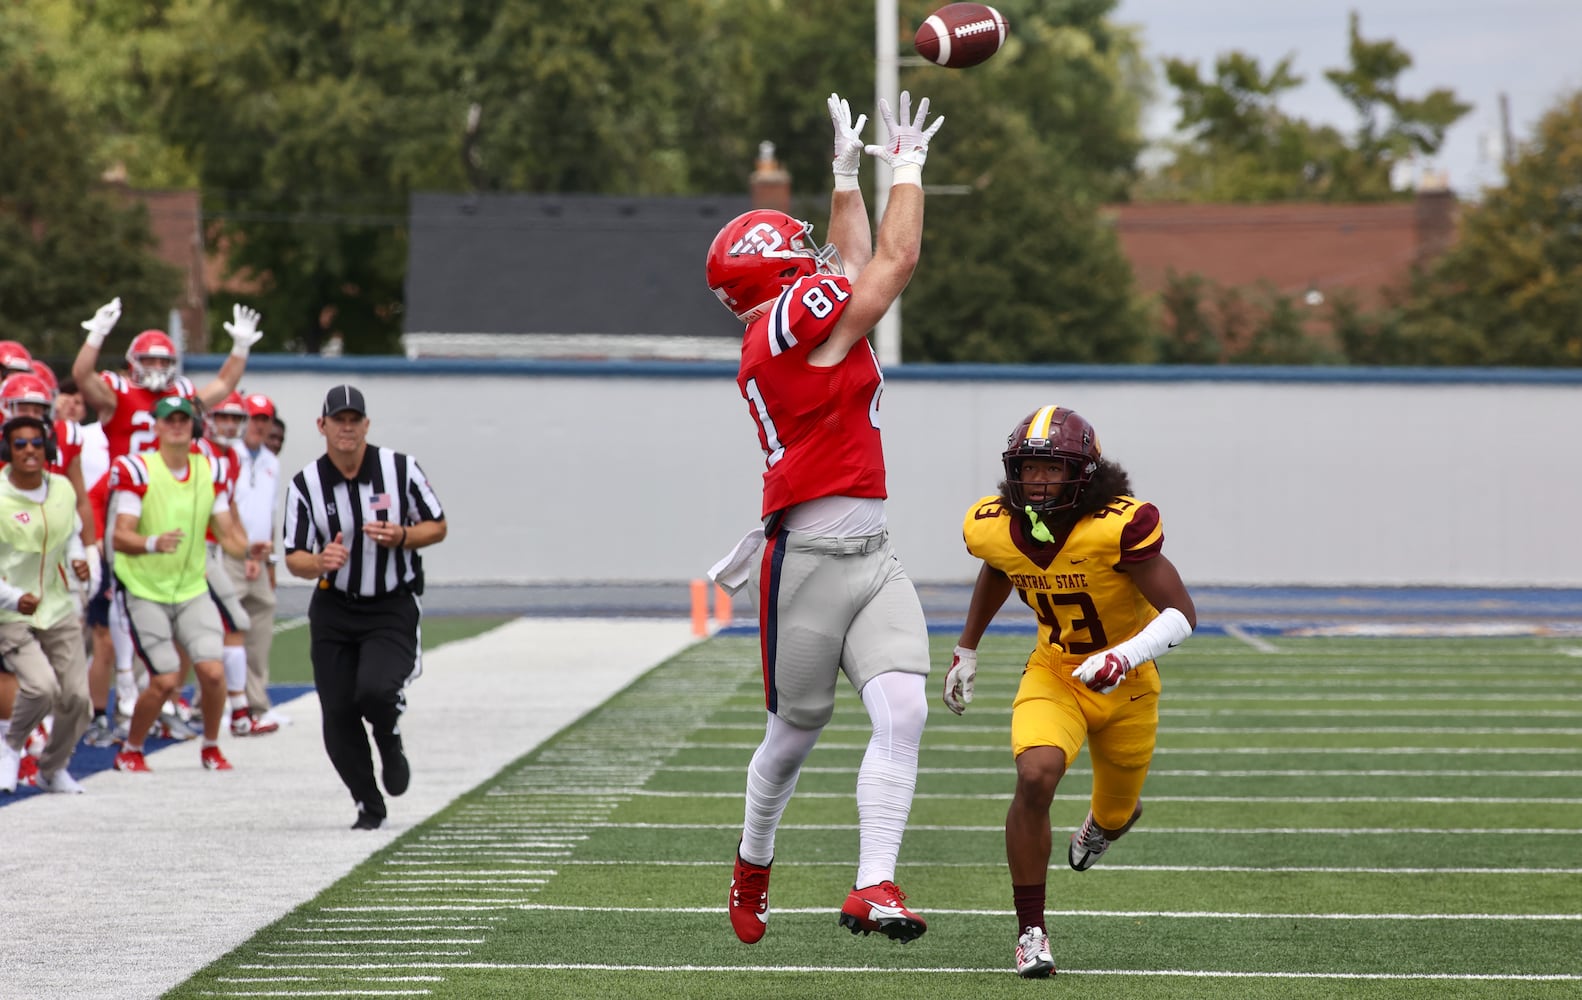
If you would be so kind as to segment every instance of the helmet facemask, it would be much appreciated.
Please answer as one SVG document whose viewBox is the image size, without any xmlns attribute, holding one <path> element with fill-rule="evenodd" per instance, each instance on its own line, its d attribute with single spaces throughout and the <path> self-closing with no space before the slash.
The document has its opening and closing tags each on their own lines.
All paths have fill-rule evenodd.
<svg viewBox="0 0 1582 1000">
<path fill-rule="evenodd" d="M 163 354 L 133 355 L 130 360 L 131 380 L 142 388 L 157 392 L 168 388 L 180 373 L 180 363 L 177 358 Z M 157 362 L 167 362 L 158 366 Z"/>
</svg>

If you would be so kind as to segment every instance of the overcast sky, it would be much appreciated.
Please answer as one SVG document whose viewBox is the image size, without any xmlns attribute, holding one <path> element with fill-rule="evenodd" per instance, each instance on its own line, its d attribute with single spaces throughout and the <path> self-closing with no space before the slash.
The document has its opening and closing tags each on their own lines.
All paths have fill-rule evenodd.
<svg viewBox="0 0 1582 1000">
<path fill-rule="evenodd" d="M 1512 130 L 1518 144 L 1531 136 L 1533 124 L 1561 93 L 1582 88 L 1582 0 L 1358 0 L 1354 3 L 1289 3 L 1271 0 L 1120 0 L 1113 18 L 1142 28 L 1143 46 L 1156 67 L 1159 101 L 1147 119 L 1151 136 L 1167 133 L 1176 121 L 1173 90 L 1165 81 L 1158 61 L 1168 56 L 1198 61 L 1201 75 L 1209 76 L 1215 56 L 1236 49 L 1257 57 L 1265 72 L 1287 54 L 1306 83 L 1281 99 L 1279 107 L 1288 114 L 1352 131 L 1356 118 L 1322 71 L 1347 66 L 1349 10 L 1360 11 L 1362 37 L 1373 42 L 1390 38 L 1413 58 L 1413 66 L 1399 78 L 1401 92 L 1412 99 L 1444 86 L 1475 108 L 1452 128 L 1433 166 L 1448 172 L 1451 186 L 1463 195 L 1473 195 L 1480 186 L 1500 181 L 1492 147 L 1500 132 L 1499 94 L 1509 97 Z"/>
</svg>

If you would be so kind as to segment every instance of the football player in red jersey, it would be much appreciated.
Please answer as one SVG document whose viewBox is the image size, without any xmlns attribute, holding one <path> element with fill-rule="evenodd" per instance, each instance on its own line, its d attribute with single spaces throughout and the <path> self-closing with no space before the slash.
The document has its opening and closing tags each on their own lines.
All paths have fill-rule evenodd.
<svg viewBox="0 0 1582 1000">
<path fill-rule="evenodd" d="M 72 374 L 88 406 L 97 412 L 109 442 L 111 462 L 122 455 L 154 449 L 156 437 L 151 410 L 159 399 L 173 395 L 197 399 L 205 406 L 214 406 L 235 390 L 244 371 L 250 348 L 263 336 L 258 327 L 260 313 L 238 304 L 234 307 L 233 320 L 223 325 L 233 339 L 233 348 L 216 377 L 200 390 L 180 372 L 180 358 L 173 341 L 161 330 L 145 330 L 133 339 L 126 354 L 128 374 L 95 371 L 102 344 L 121 314 L 119 297 L 99 309 L 93 318 L 81 324 L 89 333 L 72 366 Z"/>
<path fill-rule="evenodd" d="M 247 639 L 253 623 L 225 561 L 226 556 L 211 526 L 206 539 L 209 589 L 225 630 L 221 659 L 225 680 L 232 735 L 238 737 L 271 733 L 279 728 L 278 723 L 260 720 L 249 708 L 246 691 L 248 676 Z M 208 419 L 204 420 L 205 436 L 194 441 L 194 450 L 203 452 L 213 466 L 223 469 L 226 494 L 232 511 L 236 511 L 240 461 L 236 448 L 249 413 L 240 393 L 233 392 L 208 414 Z M 248 546 L 247 560 L 255 560 L 268 553 L 271 541 Z M 245 545 L 246 535 L 238 516 L 233 519 Z"/>
<path fill-rule="evenodd" d="M 860 844 L 857 874 L 838 921 L 854 933 L 877 932 L 909 942 L 926 931 L 926 921 L 906 907 L 894 871 L 915 788 L 919 747 L 927 712 L 928 640 L 920 601 L 888 541 L 884 511 L 885 469 L 878 423 L 882 375 L 866 337 L 908 283 L 919 257 L 923 215 L 922 165 L 942 118 L 927 126 L 927 98 L 912 117 L 909 94 L 900 94 L 899 121 L 880 103 L 889 136 L 884 146 L 864 146 L 847 104 L 833 93 L 827 101 L 835 133 L 829 246 L 818 247 L 808 225 L 777 211 L 753 210 L 729 222 L 714 239 L 705 262 L 708 286 L 745 326 L 738 382 L 765 456 L 762 529 L 755 529 L 710 574 L 732 590 L 751 580 L 758 610 L 766 701 L 766 733 L 748 768 L 744 824 L 727 904 L 733 930 L 747 944 L 762 939 L 768 915 L 768 887 L 776 830 L 809 753 L 832 714 L 836 683 L 842 672 L 862 697 L 873 729 L 857 780 Z M 875 245 L 856 175 L 864 150 L 893 167 L 893 185 Z"/>
<path fill-rule="evenodd" d="M 1018 778 L 1006 822 L 1006 848 L 1019 927 L 1014 968 L 1025 978 L 1044 978 L 1055 971 L 1045 924 L 1045 886 L 1051 850 L 1050 808 L 1058 783 L 1086 741 L 1094 773 L 1090 812 L 1069 841 L 1068 862 L 1077 872 L 1089 869 L 1141 816 L 1140 794 L 1156 743 L 1160 681 L 1155 659 L 1185 640 L 1197 626 L 1193 602 L 1175 566 L 1162 554 L 1163 530 L 1156 506 L 1133 496 L 1127 472 L 1102 456 L 1097 435 L 1089 421 L 1066 407 L 1044 406 L 1025 417 L 1009 435 L 999 493 L 982 498 L 967 511 L 963 532 L 968 551 L 983 561 L 945 683 L 944 703 L 959 716 L 972 699 L 978 642 L 1013 589 L 1037 616 L 1040 632 L 1013 704 L 1012 741 Z"/>
</svg>

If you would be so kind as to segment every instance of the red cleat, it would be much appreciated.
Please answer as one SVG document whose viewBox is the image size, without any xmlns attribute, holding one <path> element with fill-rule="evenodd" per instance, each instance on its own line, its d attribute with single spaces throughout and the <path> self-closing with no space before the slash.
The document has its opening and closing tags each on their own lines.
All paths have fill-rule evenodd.
<svg viewBox="0 0 1582 1000">
<path fill-rule="evenodd" d="M 907 896 L 893 882 L 885 881 L 873 886 L 852 889 L 842 908 L 839 923 L 854 934 L 878 932 L 896 941 L 907 942 L 921 936 L 926 930 L 926 921 L 902 905 Z"/>
<path fill-rule="evenodd" d="M 143 751 L 137 751 L 121 750 L 114 759 L 113 768 L 120 771 L 142 773 L 150 773 L 151 769 L 147 764 Z"/>
<path fill-rule="evenodd" d="M 232 735 L 238 737 L 265 735 L 277 731 L 279 727 L 278 723 L 271 721 L 264 721 L 253 715 L 246 707 L 232 711 L 230 727 Z"/>
<path fill-rule="evenodd" d="M 765 935 L 768 913 L 767 893 L 771 866 L 761 866 L 745 862 L 738 854 L 735 863 L 729 897 L 729 914 L 733 929 L 742 942 L 751 944 L 760 940 Z"/>
<path fill-rule="evenodd" d="M 19 762 L 17 780 L 19 786 L 23 785 L 36 787 L 38 783 L 39 769 L 37 758 L 30 755 L 23 755 Z"/>
<path fill-rule="evenodd" d="M 204 768 L 210 770 L 232 770 L 232 766 L 226 759 L 217 746 L 201 748 L 201 760 Z"/>
</svg>

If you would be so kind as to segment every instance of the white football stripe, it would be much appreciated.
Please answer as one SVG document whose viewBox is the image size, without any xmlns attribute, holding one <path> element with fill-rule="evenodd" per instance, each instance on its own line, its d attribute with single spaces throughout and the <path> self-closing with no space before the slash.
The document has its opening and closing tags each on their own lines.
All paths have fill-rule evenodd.
<svg viewBox="0 0 1582 1000">
<path fill-rule="evenodd" d="M 939 50 L 934 61 L 941 65 L 949 65 L 952 40 L 949 31 L 941 18 L 936 15 L 931 15 L 925 21 L 933 30 L 938 40 Z"/>
</svg>

